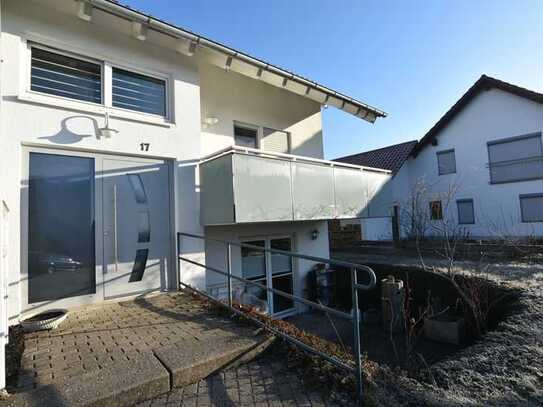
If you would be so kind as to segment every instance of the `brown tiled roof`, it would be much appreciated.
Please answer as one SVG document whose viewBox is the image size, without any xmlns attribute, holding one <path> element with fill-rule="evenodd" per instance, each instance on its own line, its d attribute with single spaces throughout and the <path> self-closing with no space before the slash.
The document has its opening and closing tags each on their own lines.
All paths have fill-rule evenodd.
<svg viewBox="0 0 543 407">
<path fill-rule="evenodd" d="M 409 157 L 414 147 L 418 144 L 417 140 L 410 141 L 356 154 L 338 158 L 333 161 L 343 162 L 358 165 L 389 170 L 394 174 L 398 171 L 404 162 Z"/>
<path fill-rule="evenodd" d="M 482 75 L 467 91 L 422 138 L 412 153 L 416 156 L 423 147 L 433 141 L 438 133 L 477 95 L 483 91 L 495 88 L 533 101 L 539 103 L 543 103 L 543 94 L 521 87 L 484 75 Z"/>
</svg>

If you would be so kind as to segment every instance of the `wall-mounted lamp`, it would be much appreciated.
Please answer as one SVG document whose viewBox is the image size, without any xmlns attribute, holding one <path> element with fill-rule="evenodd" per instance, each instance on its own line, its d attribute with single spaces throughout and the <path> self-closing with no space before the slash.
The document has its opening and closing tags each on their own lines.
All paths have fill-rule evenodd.
<svg viewBox="0 0 543 407">
<path fill-rule="evenodd" d="M 99 128 L 100 136 L 104 138 L 110 138 L 114 135 L 118 133 L 119 131 L 110 127 L 109 124 L 109 114 L 107 111 L 105 114 L 105 127 L 101 128 Z"/>
<path fill-rule="evenodd" d="M 206 127 L 208 126 L 212 126 L 216 125 L 219 121 L 219 119 L 218 118 L 213 116 L 208 116 L 210 117 L 206 117 L 203 122 Z"/>
<path fill-rule="evenodd" d="M 317 240 L 319 236 L 319 231 L 316 229 L 315 229 L 311 231 L 311 240 Z"/>
</svg>

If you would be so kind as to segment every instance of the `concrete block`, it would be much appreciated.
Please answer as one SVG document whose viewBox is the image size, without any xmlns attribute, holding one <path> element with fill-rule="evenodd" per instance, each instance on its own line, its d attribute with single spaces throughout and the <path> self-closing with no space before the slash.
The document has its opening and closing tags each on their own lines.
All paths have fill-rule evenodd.
<svg viewBox="0 0 543 407">
<path fill-rule="evenodd" d="M 79 376 L 67 377 L 56 383 L 44 386 L 32 391 L 17 394 L 9 400 L 9 406 L 18 407 L 62 407 L 66 406 L 89 407 L 111 407 L 132 406 L 138 403 L 158 396 L 170 391 L 170 380 L 169 373 L 153 355 L 148 353 L 136 359 L 120 362 L 110 367 Z"/>
</svg>

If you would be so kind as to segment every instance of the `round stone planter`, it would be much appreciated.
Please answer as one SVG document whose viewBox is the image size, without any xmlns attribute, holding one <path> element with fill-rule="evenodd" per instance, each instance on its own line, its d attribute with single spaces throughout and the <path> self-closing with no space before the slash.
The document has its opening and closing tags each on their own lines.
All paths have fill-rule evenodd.
<svg viewBox="0 0 543 407">
<path fill-rule="evenodd" d="M 35 315 L 21 322 L 21 326 L 25 332 L 32 332 L 44 330 L 49 330 L 54 329 L 59 326 L 61 322 L 65 320 L 67 316 L 67 310 L 59 309 L 54 310 L 49 310 Z"/>
</svg>

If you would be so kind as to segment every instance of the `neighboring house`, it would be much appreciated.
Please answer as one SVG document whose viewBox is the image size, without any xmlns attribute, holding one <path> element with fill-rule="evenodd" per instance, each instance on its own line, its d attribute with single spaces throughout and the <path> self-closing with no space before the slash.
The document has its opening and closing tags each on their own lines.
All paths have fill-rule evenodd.
<svg viewBox="0 0 543 407">
<path fill-rule="evenodd" d="M 426 202 L 421 203 L 427 213 L 430 226 L 443 218 L 462 228 L 473 238 L 492 238 L 508 236 L 543 236 L 543 150 L 542 146 L 543 112 L 543 94 L 532 91 L 483 75 L 450 109 L 413 148 L 408 157 L 398 157 L 397 165 L 402 165 L 386 187 L 391 208 L 389 215 L 397 214 L 397 227 L 405 237 L 410 228 L 409 219 L 404 215 L 411 210 L 413 195 L 418 191 L 425 190 Z M 372 226 L 381 230 L 373 234 L 391 240 L 393 228 L 390 219 Z M 372 161 L 372 165 L 379 168 L 391 168 L 389 162 Z M 362 228 L 367 227 L 373 220 L 362 220 Z M 362 161 L 346 158 L 341 160 L 345 162 L 358 163 Z"/>
<path fill-rule="evenodd" d="M 178 287 L 178 276 L 187 284 L 219 293 L 225 289 L 225 279 L 185 262 L 178 271 L 176 241 L 179 231 L 328 257 L 327 219 L 357 217 L 365 208 L 359 198 L 367 184 L 385 183 L 390 172 L 323 160 L 322 106 L 332 106 L 372 123 L 385 113 L 322 85 L 112 1 L 41 0 L 29 1 L 3 0 L 1 4 L 1 127 L 0 134 L 2 202 L 11 212 L 1 231 L 10 230 L 7 264 L 0 263 L 8 281 L 8 312 L 10 325 L 35 312 L 50 308 L 63 308 Z M 302 295 L 311 262 L 266 255 L 258 250 L 232 251 L 233 272 L 276 288 Z M 211 266 L 226 269 L 226 245 L 183 237 L 180 243 L 181 254 Z M 297 311 L 292 302 L 269 299 L 270 312 L 280 315 Z M 265 300 L 266 292 L 256 294 Z"/>
<path fill-rule="evenodd" d="M 392 195 L 392 181 L 383 186 L 378 197 L 374 197 L 372 201 L 366 205 L 367 209 L 363 214 L 361 221 L 352 219 L 339 221 L 343 225 L 356 223 L 360 224 L 360 232 L 362 240 L 388 240 L 392 239 L 392 219 L 390 210 Z M 338 157 L 335 161 L 383 169 L 391 171 L 392 178 L 398 172 L 417 144 L 418 140 L 414 140 L 406 142 L 339 158 Z M 364 195 L 364 202 L 369 198 Z"/>
</svg>

